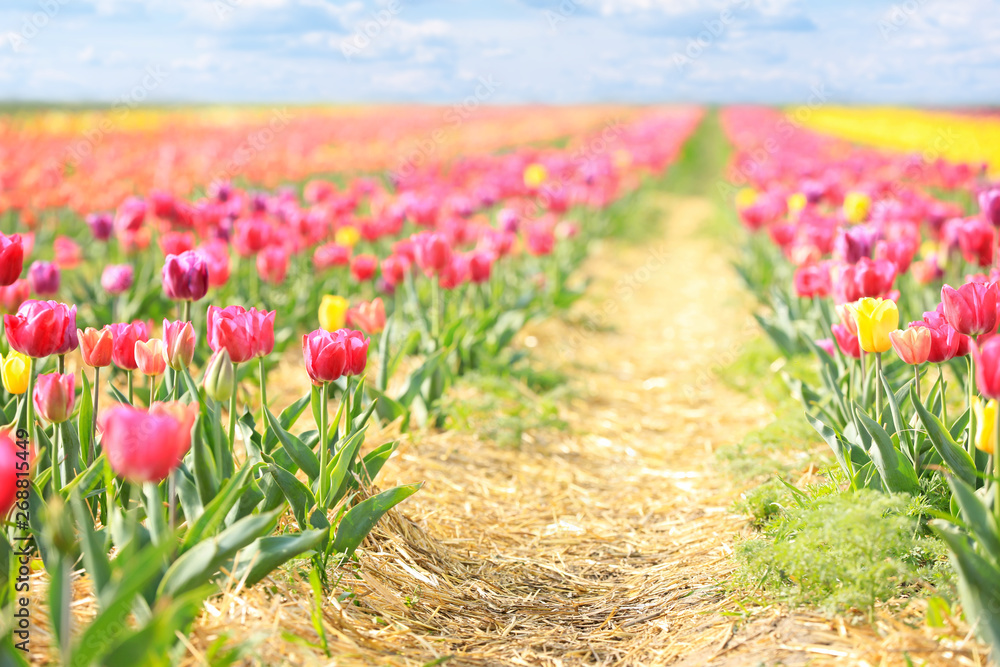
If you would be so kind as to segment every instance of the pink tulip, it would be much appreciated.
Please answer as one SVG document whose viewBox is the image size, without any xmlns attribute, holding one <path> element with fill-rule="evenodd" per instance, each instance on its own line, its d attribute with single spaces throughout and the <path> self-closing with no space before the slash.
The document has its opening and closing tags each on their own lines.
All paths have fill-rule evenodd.
<svg viewBox="0 0 1000 667">
<path fill-rule="evenodd" d="M 165 357 L 169 366 L 173 369 L 179 371 L 189 366 L 192 361 L 196 345 L 196 338 L 192 323 L 179 321 L 170 322 L 164 318 L 163 325 L 163 333 L 165 344 Z"/>
<path fill-rule="evenodd" d="M 73 412 L 75 397 L 75 374 L 66 374 L 51 373 L 39 375 L 36 380 L 33 396 L 35 408 L 41 416 L 51 423 L 61 423 L 67 421 Z"/>
<path fill-rule="evenodd" d="M 158 482 L 166 479 L 171 472 L 179 466 L 183 457 L 190 448 L 192 427 L 197 415 L 197 407 L 176 403 L 154 403 L 148 412 L 128 405 L 117 405 L 103 412 L 101 421 L 103 434 L 101 443 L 112 469 L 120 476 L 135 482 Z"/>
</svg>

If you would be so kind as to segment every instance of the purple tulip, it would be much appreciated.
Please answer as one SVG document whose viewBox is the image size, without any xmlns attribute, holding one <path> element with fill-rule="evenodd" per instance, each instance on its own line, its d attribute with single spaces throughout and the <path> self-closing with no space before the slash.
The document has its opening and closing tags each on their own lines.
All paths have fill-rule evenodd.
<svg viewBox="0 0 1000 667">
<path fill-rule="evenodd" d="M 203 256 L 198 251 L 187 251 L 177 255 L 167 255 L 162 273 L 162 279 L 164 290 L 168 297 L 174 300 L 198 301 L 206 295 L 209 286 L 208 277 L 208 266 Z"/>
<path fill-rule="evenodd" d="M 28 279 L 32 290 L 36 295 L 43 296 L 49 296 L 57 293 L 60 286 L 60 272 L 57 266 L 53 263 L 39 260 L 32 263 L 28 272 Z"/>
<path fill-rule="evenodd" d="M 995 227 L 1000 227 L 1000 185 L 995 185 L 979 192 L 978 197 L 978 201 L 983 217 Z"/>
<path fill-rule="evenodd" d="M 875 243 L 879 235 L 878 229 L 863 225 L 859 225 L 850 228 L 842 229 L 835 242 L 835 247 L 838 252 L 848 264 L 855 264 L 863 257 L 871 258 Z"/>
<path fill-rule="evenodd" d="M 105 291 L 113 295 L 119 295 L 129 290 L 133 284 L 134 278 L 134 270 L 132 266 L 128 264 L 123 264 L 119 265 L 110 265 L 106 266 L 102 273 L 101 284 Z"/>
<path fill-rule="evenodd" d="M 86 217 L 86 223 L 90 228 L 94 237 L 98 241 L 105 242 L 109 240 L 112 234 L 114 220 L 111 214 L 107 213 L 92 213 Z"/>
</svg>

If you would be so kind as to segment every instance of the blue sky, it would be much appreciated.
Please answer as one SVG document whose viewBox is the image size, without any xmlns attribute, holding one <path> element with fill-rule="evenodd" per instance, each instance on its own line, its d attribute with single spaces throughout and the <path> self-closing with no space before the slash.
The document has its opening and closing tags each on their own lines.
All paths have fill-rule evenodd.
<svg viewBox="0 0 1000 667">
<path fill-rule="evenodd" d="M 113 102 L 124 97 L 153 101 L 254 102 L 455 102 L 473 94 L 482 80 L 495 82 L 489 103 L 661 102 L 666 101 L 911 103 L 933 105 L 1000 103 L 1000 0 L 813 1 L 789 0 L 328 0 L 5 0 L 0 6 L 0 99 Z"/>
</svg>

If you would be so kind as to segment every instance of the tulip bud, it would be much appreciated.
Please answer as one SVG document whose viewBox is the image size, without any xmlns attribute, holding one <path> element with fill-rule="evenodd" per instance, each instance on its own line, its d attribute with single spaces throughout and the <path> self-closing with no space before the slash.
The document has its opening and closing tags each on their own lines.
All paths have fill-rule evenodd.
<svg viewBox="0 0 1000 667">
<path fill-rule="evenodd" d="M 906 363 L 912 365 L 922 364 L 927 361 L 931 351 L 932 342 L 931 331 L 927 327 L 915 326 L 904 330 L 893 331 L 889 335 L 892 346 L 900 358 Z"/>
<path fill-rule="evenodd" d="M 997 400 L 990 400 L 985 403 L 980 399 L 975 398 L 973 404 L 974 411 L 976 418 L 977 431 L 975 445 L 979 449 L 991 455 L 996 451 L 996 430 L 997 408 L 998 404 Z"/>
<path fill-rule="evenodd" d="M 59 291 L 60 283 L 60 272 L 58 267 L 54 263 L 43 261 L 34 261 L 29 268 L 28 275 L 29 283 L 33 291 L 40 296 L 48 296 L 53 295 Z"/>
<path fill-rule="evenodd" d="M 112 361 L 113 339 L 112 329 L 106 326 L 100 330 L 88 327 L 85 331 L 77 331 L 84 362 L 88 366 L 93 368 L 106 367 L 110 365 Z"/>
<path fill-rule="evenodd" d="M 857 324 L 859 343 L 862 350 L 870 353 L 875 352 L 879 353 L 888 351 L 891 347 L 890 333 L 898 327 L 898 310 L 896 305 L 892 300 L 869 298 L 864 298 L 852 306 Z"/>
<path fill-rule="evenodd" d="M 12 348 L 6 357 L 0 357 L 0 377 L 5 388 L 10 394 L 21 395 L 27 391 L 29 383 L 30 358 Z"/>
<path fill-rule="evenodd" d="M 134 356 L 139 371 L 145 375 L 150 376 L 159 376 L 165 372 L 167 363 L 166 350 L 164 343 L 161 339 L 153 338 L 147 341 L 137 340 L 134 345 Z"/>
<path fill-rule="evenodd" d="M 128 264 L 123 264 L 119 265 L 107 265 L 102 272 L 101 281 L 101 285 L 108 294 L 114 295 L 118 295 L 128 291 L 132 287 L 134 280 L 134 270 L 132 266 Z"/>
<path fill-rule="evenodd" d="M 9 237 L 0 232 L 0 287 L 5 287 L 13 284 L 18 280 L 23 269 L 23 260 L 25 255 L 22 237 L 16 234 Z"/>
<path fill-rule="evenodd" d="M 226 349 L 222 348 L 212 356 L 205 371 L 203 383 L 207 395 L 219 402 L 225 402 L 229 400 L 235 390 L 235 376 L 233 363 Z"/>
<path fill-rule="evenodd" d="M 209 273 L 208 266 L 203 256 L 197 251 L 187 251 L 177 255 L 170 255 L 166 257 L 162 273 L 162 284 L 167 297 L 174 300 L 198 301 L 206 295 L 209 284 Z"/>
<path fill-rule="evenodd" d="M 168 365 L 173 369 L 178 371 L 189 366 L 193 358 L 196 345 L 196 339 L 191 322 L 169 321 L 164 319 L 163 325 L 164 337 L 166 345 L 165 355 Z"/>
<path fill-rule="evenodd" d="M 75 400 L 75 374 L 66 374 L 51 373 L 41 375 L 37 377 L 33 398 L 34 404 L 39 414 L 52 423 L 62 423 L 69 419 L 73 411 Z"/>
</svg>

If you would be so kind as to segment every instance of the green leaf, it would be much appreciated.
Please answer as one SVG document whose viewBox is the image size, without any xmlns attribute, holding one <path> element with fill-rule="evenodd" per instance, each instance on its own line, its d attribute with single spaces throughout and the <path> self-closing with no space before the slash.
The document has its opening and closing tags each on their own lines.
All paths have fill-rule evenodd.
<svg viewBox="0 0 1000 667">
<path fill-rule="evenodd" d="M 1000 607 L 1000 571 L 989 563 L 972 548 L 968 536 L 946 521 L 934 520 L 929 523 L 930 528 L 948 545 L 953 565 L 959 573 L 959 590 L 967 620 L 971 626 L 976 627 L 979 635 L 992 645 L 995 651 L 1000 645 L 1000 614 L 995 613 Z"/>
<path fill-rule="evenodd" d="M 850 443 L 844 441 L 839 434 L 818 418 L 807 412 L 806 417 L 809 422 L 817 432 L 830 447 L 834 453 L 837 460 L 845 474 L 850 478 L 854 470 L 851 452 L 854 446 Z"/>
<path fill-rule="evenodd" d="M 367 454 L 363 459 L 363 463 L 367 480 L 370 482 L 374 481 L 381 469 L 398 446 L 398 442 L 392 441 L 379 446 Z"/>
<path fill-rule="evenodd" d="M 70 503 L 75 523 L 81 538 L 81 550 L 85 569 L 92 580 L 94 589 L 97 594 L 99 605 L 103 609 L 107 601 L 102 595 L 111 575 L 111 565 L 107 555 L 107 544 L 103 531 L 96 530 L 94 520 L 89 510 L 76 493 L 70 493 Z"/>
<path fill-rule="evenodd" d="M 245 465 L 230 479 L 219 493 L 206 507 L 204 512 L 188 529 L 184 537 L 182 548 L 185 550 L 190 548 L 204 539 L 213 535 L 223 523 L 228 513 L 248 487 L 248 481 L 251 473 L 257 466 Z"/>
<path fill-rule="evenodd" d="M 942 459 L 957 476 L 965 482 L 971 485 L 976 484 L 976 467 L 968 452 L 957 444 L 948 431 L 938 418 L 930 413 L 920 400 L 916 397 L 915 388 L 911 388 L 911 400 L 927 432 L 933 446 Z"/>
<path fill-rule="evenodd" d="M 206 539 L 198 543 L 178 558 L 168 569 L 158 587 L 157 596 L 166 595 L 179 595 L 210 582 L 218 573 L 220 566 L 235 555 L 238 551 L 263 535 L 271 531 L 283 510 L 279 508 L 271 512 L 245 517 L 224 530 L 215 537 Z"/>
<path fill-rule="evenodd" d="M 419 490 L 423 484 L 413 484 L 395 487 L 363 501 L 346 513 L 339 523 L 332 548 L 334 552 L 344 554 L 345 558 L 349 558 L 377 523 L 387 511 Z"/>
<path fill-rule="evenodd" d="M 883 482 L 883 486 L 890 492 L 903 492 L 915 494 L 919 491 L 919 484 L 912 466 L 901 456 L 899 451 L 894 447 L 891 439 L 884 429 L 861 408 L 857 406 L 857 414 L 863 426 L 872 437 L 872 446 L 869 451 L 872 461 L 876 467 Z"/>
<path fill-rule="evenodd" d="M 296 465 L 305 472 L 312 481 L 319 476 L 319 461 L 314 451 L 304 445 L 300 439 L 286 431 L 270 411 L 265 408 L 265 414 L 267 419 L 269 431 L 274 432 L 280 442 L 284 450 Z"/>
<path fill-rule="evenodd" d="M 78 425 L 80 443 L 82 448 L 83 460 L 92 460 L 96 456 L 95 449 L 95 444 L 92 439 L 93 427 L 93 397 L 86 371 L 81 373 L 83 385 L 80 401 L 80 405 Z"/>
<path fill-rule="evenodd" d="M 983 499 L 968 485 L 953 476 L 948 476 L 948 483 L 953 495 L 961 511 L 962 518 L 986 553 L 993 556 L 994 561 L 1000 557 L 1000 538 L 996 519 Z"/>
<path fill-rule="evenodd" d="M 301 530 L 305 530 L 309 527 L 308 518 L 309 513 L 316 505 L 316 500 L 311 490 L 302 482 L 291 473 L 274 464 L 269 464 L 267 470 L 281 490 L 292 509 L 294 515 Z"/>
<path fill-rule="evenodd" d="M 328 488 L 331 492 L 326 495 L 328 502 L 327 507 L 320 509 L 329 509 L 336 506 L 351 487 L 351 482 L 355 481 L 347 476 L 353 466 L 358 451 L 364 440 L 364 431 L 362 430 L 349 438 L 331 461 L 329 471 L 325 476 L 329 484 Z"/>
<path fill-rule="evenodd" d="M 204 413 L 200 413 L 192 430 L 192 464 L 196 486 L 202 505 L 210 503 L 218 494 L 218 470 L 212 452 L 206 440 L 206 425 Z"/>
<path fill-rule="evenodd" d="M 260 538 L 238 553 L 234 566 L 234 578 L 238 581 L 245 579 L 246 586 L 255 585 L 284 563 L 309 551 L 317 551 L 329 534 L 329 529 L 304 530 L 301 534 L 266 537 Z"/>
</svg>

